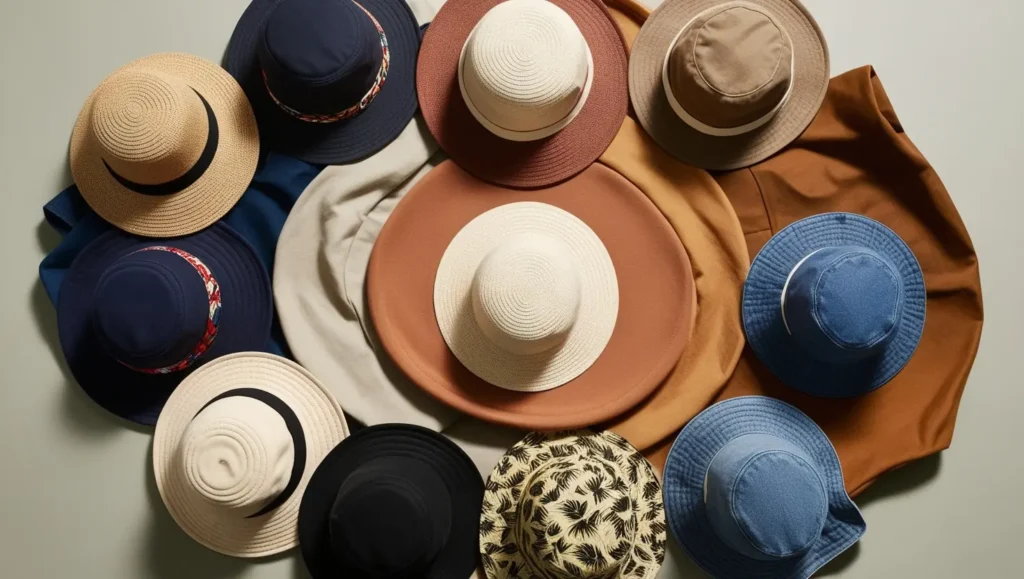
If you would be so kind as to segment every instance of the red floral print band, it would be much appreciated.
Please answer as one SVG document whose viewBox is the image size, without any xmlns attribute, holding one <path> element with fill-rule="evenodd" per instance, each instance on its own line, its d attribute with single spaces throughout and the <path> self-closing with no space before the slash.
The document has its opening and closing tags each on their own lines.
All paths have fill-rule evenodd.
<svg viewBox="0 0 1024 579">
<path fill-rule="evenodd" d="M 213 343 L 218 333 L 219 319 L 222 306 L 220 286 L 208 267 L 197 257 L 181 249 L 165 246 L 150 246 L 134 252 L 151 251 L 166 251 L 179 256 L 189 263 L 202 278 L 208 297 L 209 305 L 205 331 L 202 337 L 194 349 L 182 360 L 174 364 L 160 368 L 138 368 L 120 362 L 131 369 L 146 374 L 166 374 L 181 371 L 190 367 L 208 350 Z"/>
<path fill-rule="evenodd" d="M 380 91 L 386 79 L 389 68 L 390 58 L 388 42 L 383 28 L 370 12 L 357 2 L 353 2 L 371 19 L 378 33 L 382 50 L 382 62 L 374 83 L 369 90 L 358 103 L 337 113 L 323 115 L 304 113 L 291 108 L 279 100 L 270 89 L 265 72 L 263 72 L 264 84 L 268 94 L 278 107 L 293 117 L 306 122 L 328 124 L 351 118 L 362 112 L 374 99 Z"/>
</svg>

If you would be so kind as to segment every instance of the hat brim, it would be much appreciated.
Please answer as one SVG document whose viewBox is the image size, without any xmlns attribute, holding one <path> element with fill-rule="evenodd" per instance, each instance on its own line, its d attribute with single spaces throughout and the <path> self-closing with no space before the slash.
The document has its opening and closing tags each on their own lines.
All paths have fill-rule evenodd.
<svg viewBox="0 0 1024 579">
<path fill-rule="evenodd" d="M 173 393 L 158 421 L 153 440 L 153 465 L 157 487 L 164 503 L 173 518 L 184 531 L 201 544 L 226 555 L 245 558 L 269 556 L 292 548 L 297 545 L 299 508 L 304 491 L 317 465 L 350 432 L 341 407 L 318 380 L 298 364 L 271 354 L 246 352 L 224 357 L 196 372 Z M 209 402 L 221 394 L 238 388 L 253 388 L 269 392 L 293 409 L 305 435 L 306 461 L 301 480 L 295 490 L 279 507 L 260 517 L 246 517 L 210 506 L 202 497 L 189 491 L 190 483 L 182 470 L 178 446 L 188 425 Z"/>
<path fill-rule="evenodd" d="M 436 473 L 448 489 L 452 505 L 450 533 L 441 552 L 434 559 L 429 570 L 424 571 L 424 577 L 469 577 L 478 565 L 479 559 L 477 543 L 480 507 L 484 489 L 483 481 L 472 460 L 454 443 L 442 435 L 422 427 L 404 424 L 390 424 L 363 428 L 333 449 L 318 466 L 306 490 L 299 514 L 299 537 L 303 559 L 313 579 L 326 579 L 345 574 L 332 557 L 329 542 L 328 523 L 333 503 L 342 484 L 358 467 L 369 461 L 387 457 L 398 457 L 420 461 Z"/>
<path fill-rule="evenodd" d="M 566 127 L 549 137 L 535 141 L 523 142 L 504 139 L 492 133 L 477 121 L 462 98 L 458 80 L 459 61 L 465 41 L 481 18 L 503 0 L 467 0 L 445 4 L 431 23 L 425 35 L 420 55 L 416 81 L 423 116 L 433 136 L 452 159 L 480 179 L 505 186 L 530 188 L 547 186 L 566 180 L 587 168 L 607 149 L 620 127 L 628 109 L 628 94 L 626 89 L 627 57 L 625 43 L 608 10 L 599 0 L 551 0 L 572 18 L 586 40 L 592 56 L 594 78 L 587 100 L 577 115 Z"/>
<path fill-rule="evenodd" d="M 269 148 L 314 164 L 335 165 L 352 163 L 372 155 L 397 138 L 415 114 L 418 106 L 415 85 L 417 58 L 420 42 L 419 26 L 411 9 L 403 0 L 360 0 L 359 4 L 372 14 L 386 34 L 391 61 L 386 80 L 371 104 L 354 117 L 333 123 L 310 123 L 295 118 L 281 109 L 268 95 L 261 72 L 258 50 L 267 17 L 275 6 L 285 0 L 254 0 L 242 14 L 231 37 L 224 58 L 224 68 L 239 82 L 252 103 L 264 143 Z"/>
<path fill-rule="evenodd" d="M 657 576 L 664 559 L 666 538 L 666 529 L 660 484 L 652 466 L 634 446 L 620 436 L 610 431 L 577 430 L 573 432 L 531 433 L 511 447 L 493 468 L 486 485 L 480 517 L 481 523 L 480 547 L 484 561 L 485 574 L 490 579 L 504 577 L 503 570 L 513 567 L 530 572 L 529 564 L 521 551 L 532 547 L 517 544 L 514 530 L 506 518 L 519 502 L 519 497 L 526 492 L 525 486 L 531 474 L 553 462 L 572 460 L 566 456 L 584 450 L 602 457 L 610 456 L 623 467 L 623 482 L 638 493 L 633 497 L 636 507 L 634 536 L 638 539 L 627 557 L 623 559 L 619 577 L 634 577 L 638 579 L 652 579 Z"/>
<path fill-rule="evenodd" d="M 693 561 L 711 576 L 775 579 L 800 579 L 811 576 L 816 570 L 855 543 L 865 533 L 866 525 L 857 507 L 846 493 L 839 458 L 825 434 L 811 419 L 789 404 L 768 397 L 746 396 L 717 403 L 698 415 L 683 429 L 670 450 L 664 471 L 663 484 L 666 513 L 671 531 Z M 783 561 L 759 561 L 738 554 L 718 537 L 709 520 L 704 501 L 704 487 L 707 470 L 718 451 L 736 437 L 753 433 L 773 435 L 793 443 L 806 450 L 816 462 L 820 473 L 824 476 L 829 505 L 827 517 L 820 539 L 804 555 Z"/>
<path fill-rule="evenodd" d="M 156 70 L 182 79 L 206 100 L 217 119 L 219 145 L 210 165 L 196 182 L 179 192 L 168 195 L 148 195 L 135 192 L 120 184 L 104 164 L 103 149 L 94 137 L 91 125 L 92 105 L 102 84 L 86 99 L 72 133 L 70 145 L 70 169 L 75 182 L 88 205 L 105 220 L 121 229 L 137 235 L 153 237 L 173 237 L 191 234 L 204 229 L 224 216 L 246 191 L 255 173 L 259 159 L 259 135 L 253 111 L 245 94 L 232 77 L 214 63 L 192 55 L 176 53 L 162 53 L 135 60 L 114 72 Z"/>
<path fill-rule="evenodd" d="M 811 395 L 834 398 L 857 396 L 878 388 L 893 378 L 908 362 L 919 344 L 924 328 L 926 304 L 926 293 L 922 270 L 912 251 L 896 233 L 877 221 L 852 213 L 827 213 L 806 218 L 789 225 L 771 238 L 754 259 L 744 285 L 742 304 L 743 325 L 748 342 L 759 359 L 785 384 Z M 854 245 L 870 248 L 887 258 L 896 268 L 903 284 L 904 296 L 903 314 L 897 334 L 878 356 L 853 364 L 830 364 L 811 357 L 802 351 L 785 329 L 780 307 L 782 291 L 790 272 L 806 256 L 819 248 Z"/>
<path fill-rule="evenodd" d="M 367 288 L 371 316 L 382 344 L 401 370 L 423 389 L 449 405 L 484 420 L 526 429 L 545 430 L 582 427 L 608 420 L 634 407 L 656 389 L 678 361 L 691 333 L 697 306 L 690 260 L 673 229 L 651 201 L 629 181 L 604 165 L 596 164 L 568 182 L 542 190 L 516 190 L 491 185 L 476 179 L 450 160 L 440 164 L 411 189 L 386 222 L 374 246 L 368 271 Z M 578 217 L 599 237 L 610 255 L 618 279 L 619 311 L 611 339 L 590 368 L 566 384 L 543 392 L 514 392 L 488 383 L 465 369 L 448 347 L 434 317 L 434 283 L 438 265 L 451 240 L 473 218 L 495 207 L 521 201 L 535 201 L 559 207 Z"/>
<path fill-rule="evenodd" d="M 828 85 L 830 71 L 828 50 L 823 34 L 811 15 L 798 0 L 747 0 L 769 10 L 786 30 L 793 45 L 794 67 L 791 92 L 786 102 L 773 118 L 761 127 L 737 136 L 712 136 L 696 130 L 675 114 L 667 98 L 662 79 L 662 69 L 669 49 L 683 26 L 703 11 L 725 3 L 725 0 L 668 0 L 650 14 L 633 43 L 629 69 L 629 93 L 638 119 L 647 132 L 665 149 L 680 160 L 706 169 L 727 170 L 748 166 L 765 159 L 795 140 L 812 121 L 823 101 Z"/>
<path fill-rule="evenodd" d="M 139 249 L 156 244 L 154 240 L 132 236 L 117 230 L 111 230 L 93 240 L 76 258 L 62 283 L 57 309 L 59 338 L 64 356 L 73 375 L 83 390 L 99 405 L 118 416 L 143 425 L 153 425 L 172 391 L 196 366 L 180 372 L 150 375 L 132 370 L 117 361 L 102 348 L 93 328 L 94 288 L 107 267 L 120 258 Z M 223 304 L 216 339 L 199 360 L 199 365 L 234 351 L 264 350 L 269 340 L 273 309 L 272 291 L 268 274 L 252 247 L 235 231 L 223 223 L 217 223 L 202 232 L 165 242 L 199 257 L 208 267 L 220 285 Z"/>
</svg>

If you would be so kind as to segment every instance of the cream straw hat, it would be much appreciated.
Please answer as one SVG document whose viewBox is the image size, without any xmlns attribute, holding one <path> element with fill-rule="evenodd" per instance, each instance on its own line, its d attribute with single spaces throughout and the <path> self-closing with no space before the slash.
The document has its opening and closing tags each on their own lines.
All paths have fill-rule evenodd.
<svg viewBox="0 0 1024 579">
<path fill-rule="evenodd" d="M 220 553 L 240 557 L 257 557 L 275 554 L 296 546 L 298 511 L 304 490 L 317 465 L 349 432 L 341 407 L 314 377 L 295 363 L 267 353 L 242 353 L 226 356 L 202 367 L 181 383 L 167 402 L 157 423 L 153 445 L 153 463 L 158 490 L 170 514 L 186 533 L 202 544 Z"/>
<path fill-rule="evenodd" d="M 115 71 L 97 87 L 85 102 L 72 133 L 70 148 L 71 173 L 85 200 L 103 219 L 124 230 L 141 236 L 170 237 L 185 235 L 204 229 L 227 213 L 245 192 L 255 172 L 259 156 L 259 137 L 253 112 L 242 89 L 228 73 L 214 63 L 189 54 L 165 53 L 139 59 Z"/>
<path fill-rule="evenodd" d="M 618 290 L 616 272 L 606 248 L 596 234 L 579 218 L 556 206 L 535 202 L 516 202 L 491 209 L 473 219 L 452 239 L 439 264 L 434 287 L 434 307 L 439 327 L 448 346 L 463 365 L 485 381 L 507 389 L 524 392 L 536 392 L 558 387 L 584 372 L 600 355 L 612 335 L 618 312 Z"/>
</svg>

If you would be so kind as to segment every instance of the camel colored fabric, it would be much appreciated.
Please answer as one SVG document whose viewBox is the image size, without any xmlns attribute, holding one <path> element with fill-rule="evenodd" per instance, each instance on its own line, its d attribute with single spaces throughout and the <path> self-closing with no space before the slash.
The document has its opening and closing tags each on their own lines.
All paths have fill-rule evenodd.
<svg viewBox="0 0 1024 579">
<path fill-rule="evenodd" d="M 959 401 L 979 345 L 983 316 L 978 260 L 970 238 L 949 195 L 933 168 L 907 137 L 872 67 L 863 67 L 833 78 L 821 111 L 805 133 L 782 153 L 755 166 L 716 177 L 740 216 L 751 258 L 775 232 L 799 219 L 822 212 L 843 211 L 858 213 L 884 223 L 902 237 L 915 253 L 921 265 L 927 290 L 927 313 L 923 337 L 913 358 L 889 384 L 860 398 L 844 400 L 816 399 L 781 385 L 747 348 L 732 379 L 716 400 L 754 394 L 773 396 L 790 402 L 812 417 L 826 432 L 838 451 L 849 493 L 860 493 L 883 473 L 908 462 L 947 448 L 951 442 Z M 669 446 L 666 442 L 655 458 L 661 461 Z"/>
</svg>

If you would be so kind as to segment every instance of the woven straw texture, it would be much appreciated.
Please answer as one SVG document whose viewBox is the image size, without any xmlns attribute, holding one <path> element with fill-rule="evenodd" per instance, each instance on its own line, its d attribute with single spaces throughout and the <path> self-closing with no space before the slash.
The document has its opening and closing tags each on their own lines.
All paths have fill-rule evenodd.
<svg viewBox="0 0 1024 579">
<path fill-rule="evenodd" d="M 453 353 L 470 371 L 486 381 L 510 390 L 534 392 L 555 388 L 571 380 L 591 366 L 610 340 L 618 312 L 618 290 L 614 266 L 600 239 L 583 221 L 562 209 L 542 203 L 522 202 L 499 206 L 475 218 L 455 236 L 441 260 L 434 285 L 434 308 L 440 329 Z"/>
<path fill-rule="evenodd" d="M 162 53 L 130 62 L 103 81 L 86 100 L 73 130 L 70 146 L 71 173 L 85 200 L 103 219 L 124 230 L 141 236 L 172 237 L 194 233 L 208 226 L 228 212 L 248 188 L 259 159 L 259 138 L 254 115 L 242 89 L 226 71 L 206 59 L 179 53 Z M 199 156 L 208 135 L 204 109 L 195 92 L 201 94 L 216 115 L 219 137 L 217 150 L 208 168 L 196 182 L 182 191 L 168 195 L 146 195 L 135 192 L 120 184 L 104 165 L 105 159 L 128 179 L 145 183 L 166 182 L 183 174 Z"/>
<path fill-rule="evenodd" d="M 623 438 L 610 431 L 579 430 L 553 433 L 531 433 L 511 448 L 494 468 L 486 484 L 480 524 L 480 545 L 487 579 L 508 579 L 519 577 L 614 579 L 624 578 L 645 579 L 656 577 L 664 559 L 666 526 L 661 487 L 651 466 L 642 455 Z"/>
<path fill-rule="evenodd" d="M 459 60 L 465 42 L 473 29 L 488 11 L 499 4 L 501 0 L 467 0 L 444 5 L 424 37 L 417 68 L 417 86 L 420 106 L 430 131 L 453 160 L 480 179 L 505 186 L 531 188 L 548 186 L 566 180 L 590 166 L 612 140 L 626 114 L 628 106 L 626 49 L 621 36 L 604 5 L 593 0 L 555 0 L 551 2 L 570 16 L 587 42 L 594 64 L 593 84 L 585 103 L 574 120 L 552 136 L 538 141 L 518 142 L 499 137 L 480 124 L 469 110 L 461 96 L 458 79 Z M 535 46 L 521 47 L 524 54 L 537 60 L 562 58 L 556 54 L 534 52 Z"/>
<path fill-rule="evenodd" d="M 670 46 L 683 26 L 703 11 L 725 3 L 720 0 L 668 0 L 651 13 L 633 43 L 629 69 L 629 91 L 632 104 L 638 119 L 646 131 L 664 148 L 680 160 L 708 169 L 723 170 L 744 167 L 765 159 L 798 137 L 814 118 L 824 98 L 829 78 L 829 54 L 823 35 L 810 14 L 798 0 L 750 0 L 752 4 L 763 7 L 769 11 L 788 33 L 793 44 L 794 62 L 793 86 L 787 102 L 772 119 L 762 126 L 745 134 L 729 137 L 710 136 L 694 129 L 675 114 L 665 94 L 662 79 L 663 65 Z"/>
<path fill-rule="evenodd" d="M 316 466 L 349 432 L 342 410 L 336 401 L 312 375 L 293 362 L 270 354 L 241 353 L 223 357 L 199 369 L 182 382 L 169 399 L 157 423 L 153 445 L 153 464 L 158 490 L 169 512 L 182 529 L 200 543 L 218 552 L 237 557 L 261 557 L 288 550 L 297 544 L 297 518 L 303 492 Z M 188 441 L 182 439 L 186 430 L 203 407 L 219 394 L 238 388 L 253 388 L 269 392 L 289 406 L 298 418 L 306 438 L 306 463 L 299 486 L 284 503 L 266 515 L 246 519 L 252 512 L 242 513 L 215 506 L 196 492 L 183 465 L 182 448 Z M 235 489 L 258 483 L 270 468 L 264 451 L 248 434 L 254 425 L 246 425 L 243 420 L 226 421 L 221 435 L 243 452 L 246 459 L 244 474 L 239 475 Z"/>
</svg>

